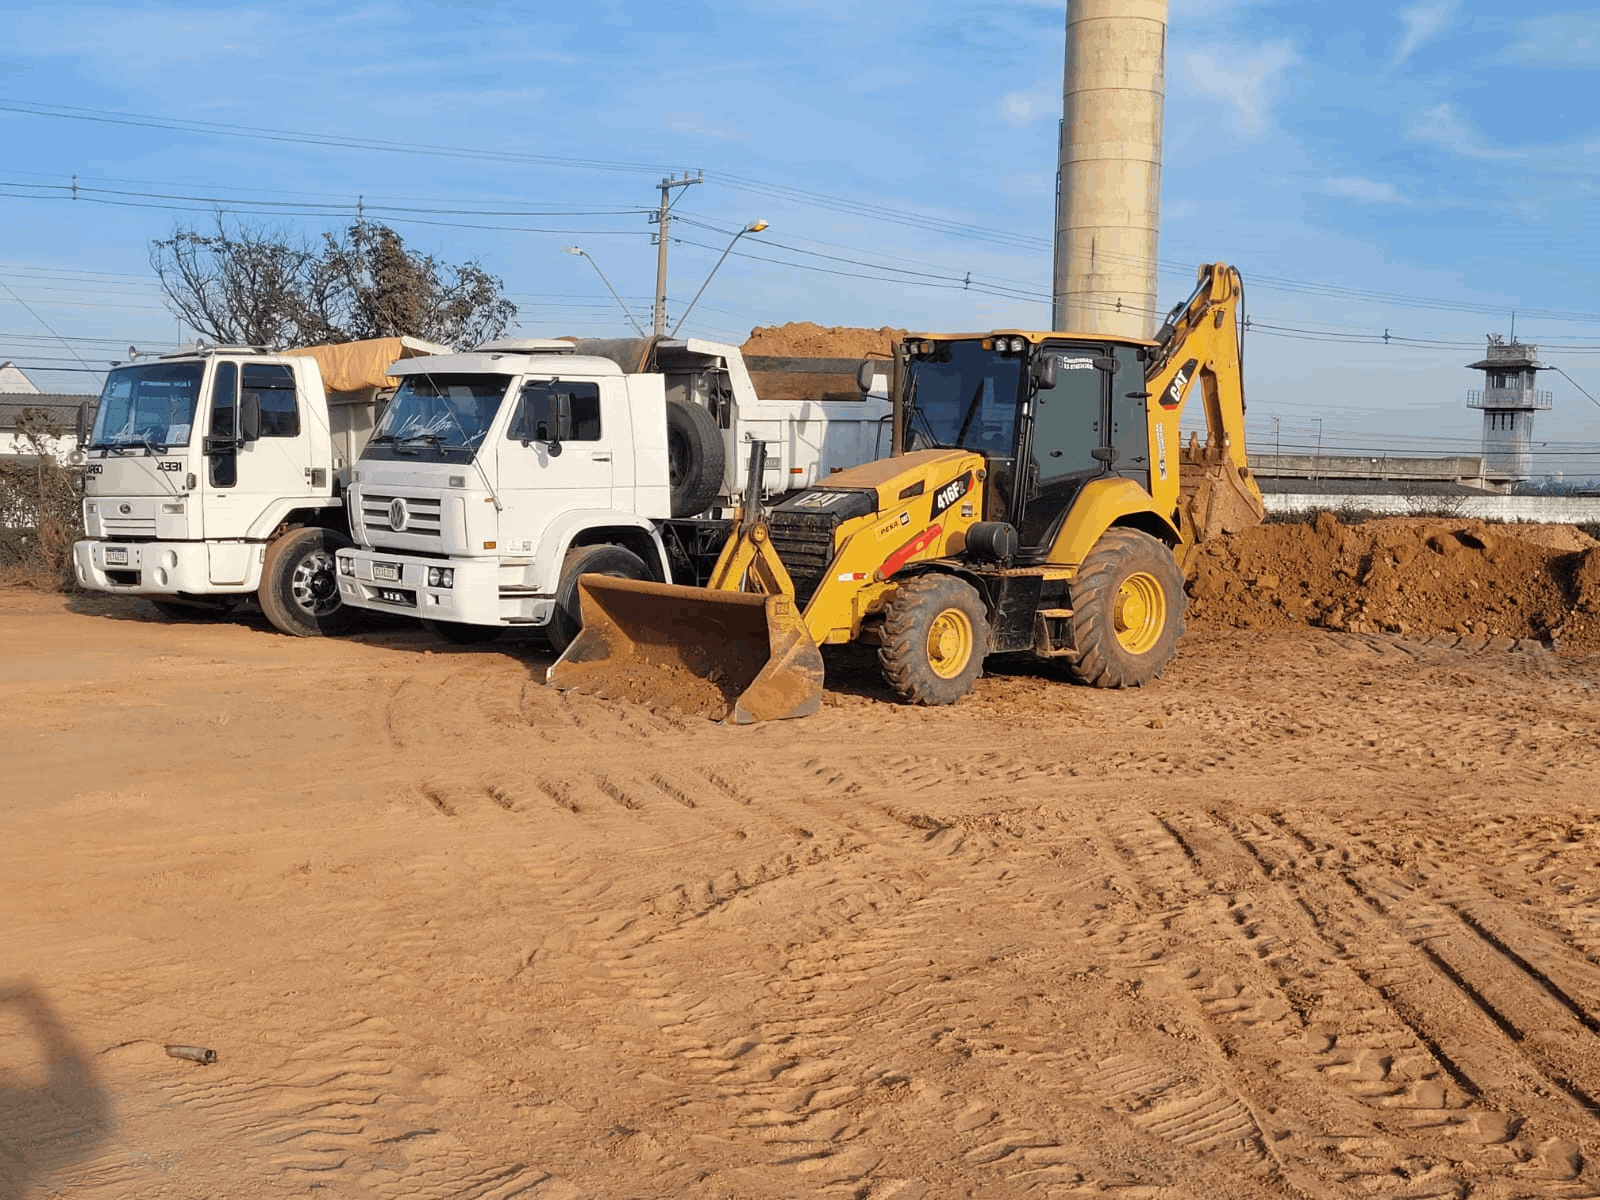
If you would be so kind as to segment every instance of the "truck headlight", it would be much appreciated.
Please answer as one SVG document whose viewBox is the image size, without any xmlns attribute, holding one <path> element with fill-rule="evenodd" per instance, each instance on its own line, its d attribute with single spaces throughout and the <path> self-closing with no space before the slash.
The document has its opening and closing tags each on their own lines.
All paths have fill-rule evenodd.
<svg viewBox="0 0 1600 1200">
<path fill-rule="evenodd" d="M 355 567 L 354 560 L 349 557 L 340 555 L 337 559 L 339 574 L 345 576 L 353 576 L 355 572 Z"/>
<path fill-rule="evenodd" d="M 428 567 L 427 580 L 428 586 L 448 588 L 453 587 L 453 568 Z"/>
</svg>

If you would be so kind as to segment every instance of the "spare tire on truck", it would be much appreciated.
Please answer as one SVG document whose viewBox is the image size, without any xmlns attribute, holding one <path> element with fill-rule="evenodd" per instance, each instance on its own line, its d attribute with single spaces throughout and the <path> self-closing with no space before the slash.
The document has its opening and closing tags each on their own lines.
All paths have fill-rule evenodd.
<svg viewBox="0 0 1600 1200">
<path fill-rule="evenodd" d="M 709 409 L 681 398 L 669 398 L 667 402 L 667 433 L 669 477 L 671 486 L 671 515 L 676 518 L 695 516 L 708 508 L 721 490 L 725 472 L 726 458 L 722 433 Z"/>
</svg>

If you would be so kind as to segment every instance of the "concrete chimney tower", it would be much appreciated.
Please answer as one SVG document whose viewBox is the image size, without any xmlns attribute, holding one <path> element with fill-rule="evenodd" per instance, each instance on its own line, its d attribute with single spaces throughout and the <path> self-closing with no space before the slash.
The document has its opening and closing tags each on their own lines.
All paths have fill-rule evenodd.
<svg viewBox="0 0 1600 1200">
<path fill-rule="evenodd" d="M 1168 0 L 1068 0 L 1052 312 L 1052 329 L 1148 338 L 1157 324 L 1156 275 L 1164 95 L 1164 59 Z"/>
</svg>

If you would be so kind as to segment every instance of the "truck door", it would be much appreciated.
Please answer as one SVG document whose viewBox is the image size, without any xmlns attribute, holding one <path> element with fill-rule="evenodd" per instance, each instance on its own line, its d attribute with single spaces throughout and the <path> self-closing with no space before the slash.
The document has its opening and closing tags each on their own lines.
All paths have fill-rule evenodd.
<svg viewBox="0 0 1600 1200">
<path fill-rule="evenodd" d="M 309 494 L 309 442 L 303 397 L 297 395 L 293 370 L 285 364 L 217 362 L 210 399 L 209 426 L 211 438 L 202 483 L 208 540 L 245 538 L 273 501 Z M 239 398 L 243 394 L 255 395 L 261 414 L 260 438 L 250 443 L 237 443 Z"/>
<path fill-rule="evenodd" d="M 626 433 L 613 411 L 611 420 L 603 420 L 601 382 L 584 380 L 528 379 L 521 385 L 506 433 L 497 448 L 497 464 L 505 533 L 503 552 L 514 555 L 534 553 L 546 528 L 554 518 L 580 509 L 600 510 L 613 508 L 615 437 Z M 570 437 L 555 444 L 549 440 L 552 431 L 542 425 L 537 414 L 547 411 L 553 396 L 565 396 L 571 415 Z"/>
</svg>

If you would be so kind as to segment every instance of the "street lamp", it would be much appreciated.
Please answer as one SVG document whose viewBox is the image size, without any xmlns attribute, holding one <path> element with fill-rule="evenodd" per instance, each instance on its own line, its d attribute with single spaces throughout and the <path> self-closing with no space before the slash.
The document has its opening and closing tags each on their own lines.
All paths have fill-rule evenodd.
<svg viewBox="0 0 1600 1200">
<path fill-rule="evenodd" d="M 736 233 L 715 264 L 675 326 L 672 332 L 673 337 L 680 328 L 715 274 L 740 238 L 750 233 L 758 233 L 768 228 L 770 224 L 764 220 L 755 220 Z"/>
<path fill-rule="evenodd" d="M 566 246 L 563 252 L 587 259 L 595 269 L 610 293 L 622 309 L 624 314 L 636 333 L 641 337 L 645 336 L 643 329 L 635 319 L 620 296 L 612 286 L 595 260 L 581 248 L 576 246 Z"/>
</svg>

